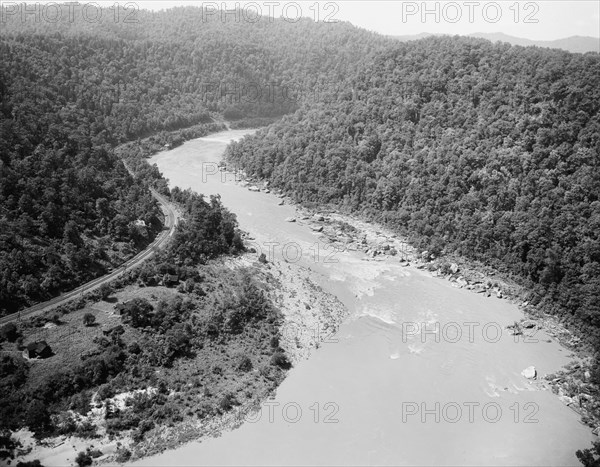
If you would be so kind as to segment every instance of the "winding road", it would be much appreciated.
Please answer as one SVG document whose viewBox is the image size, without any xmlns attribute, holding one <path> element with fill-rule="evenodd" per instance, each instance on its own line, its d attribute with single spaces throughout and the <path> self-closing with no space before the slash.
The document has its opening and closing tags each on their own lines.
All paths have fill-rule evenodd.
<svg viewBox="0 0 600 467">
<path fill-rule="evenodd" d="M 15 313 L 0 318 L 0 325 L 34 316 L 64 304 L 86 292 L 93 291 L 103 284 L 109 282 L 124 273 L 127 269 L 137 266 L 149 258 L 153 256 L 156 250 L 164 246 L 168 240 L 174 233 L 178 218 L 178 214 L 165 197 L 161 195 L 155 190 L 151 188 L 152 195 L 158 200 L 165 215 L 165 228 L 148 247 L 126 262 L 108 274 L 90 281 L 75 289 L 47 301 L 35 305 Z"/>
</svg>

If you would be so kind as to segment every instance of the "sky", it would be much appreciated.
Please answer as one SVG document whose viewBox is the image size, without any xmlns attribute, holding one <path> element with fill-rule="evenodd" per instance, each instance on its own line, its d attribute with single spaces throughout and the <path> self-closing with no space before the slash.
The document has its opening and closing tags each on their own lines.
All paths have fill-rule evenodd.
<svg viewBox="0 0 600 467">
<path fill-rule="evenodd" d="M 552 40 L 575 36 L 588 36 L 600 38 L 600 0 L 421 0 L 406 1 L 402 0 L 336 0 L 332 1 L 302 0 L 211 1 L 191 0 L 0 0 L 0 5 L 16 8 L 24 2 L 40 5 L 74 2 L 113 8 L 117 5 L 123 8 L 159 10 L 184 5 L 203 6 L 207 12 L 217 14 L 216 8 L 234 10 L 237 4 L 238 21 L 252 21 L 256 15 L 282 17 L 291 22 L 303 17 L 308 17 L 320 22 L 335 21 L 348 21 L 354 25 L 386 35 L 412 35 L 421 33 L 448 34 L 496 33 L 500 32 L 513 36 L 534 40 Z"/>
<path fill-rule="evenodd" d="M 282 16 L 292 21 L 299 16 L 305 16 L 320 21 L 334 20 L 348 21 L 357 26 L 388 35 L 410 35 L 425 32 L 431 33 L 464 34 L 479 32 L 493 33 L 500 32 L 514 36 L 535 40 L 552 40 L 576 35 L 600 37 L 600 0 L 550 0 L 533 1 L 523 0 L 405 1 L 396 0 L 380 1 L 365 0 L 343 1 L 311 1 L 261 0 L 253 2 L 243 1 L 227 1 L 203 2 L 195 0 L 140 0 L 133 3 L 142 8 L 157 10 L 180 5 L 202 5 L 209 9 L 223 5 L 232 10 L 237 2 L 241 20 L 252 19 L 257 12 L 267 15 Z"/>
</svg>

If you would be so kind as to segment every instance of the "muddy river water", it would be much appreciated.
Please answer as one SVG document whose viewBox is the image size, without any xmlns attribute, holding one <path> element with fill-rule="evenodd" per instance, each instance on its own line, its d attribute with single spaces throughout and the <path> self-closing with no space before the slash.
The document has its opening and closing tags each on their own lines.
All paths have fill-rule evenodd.
<svg viewBox="0 0 600 467">
<path fill-rule="evenodd" d="M 349 309 L 349 319 L 308 359 L 295 366 L 267 406 L 237 429 L 199 443 L 195 442 L 141 461 L 140 465 L 455 465 L 579 465 L 574 452 L 589 445 L 594 436 L 579 421 L 579 416 L 550 392 L 521 376 L 522 370 L 533 364 L 541 376 L 555 371 L 568 362 L 568 351 L 540 331 L 527 341 L 509 334 L 505 326 L 523 317 L 522 311 L 507 301 L 452 287 L 450 283 L 391 260 L 386 262 L 364 261 L 361 252 L 343 252 L 332 255 L 307 225 L 285 221 L 296 213 L 294 206 L 278 206 L 279 198 L 272 194 L 249 191 L 214 168 L 229 141 L 243 136 L 248 130 L 233 130 L 190 141 L 175 149 L 155 155 L 152 159 L 174 187 L 191 188 L 203 194 L 220 194 L 223 203 L 237 215 L 240 227 L 254 235 L 256 243 L 275 254 L 302 255 L 298 262 L 311 269 L 324 289 L 336 295 Z M 293 253 L 286 245 L 293 243 Z"/>
</svg>

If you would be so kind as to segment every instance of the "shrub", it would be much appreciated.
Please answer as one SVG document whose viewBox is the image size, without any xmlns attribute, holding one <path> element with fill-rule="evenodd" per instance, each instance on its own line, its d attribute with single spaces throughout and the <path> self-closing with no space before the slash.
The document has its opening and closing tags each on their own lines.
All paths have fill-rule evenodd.
<svg viewBox="0 0 600 467">
<path fill-rule="evenodd" d="M 113 288 L 107 283 L 102 283 L 98 289 L 99 294 L 102 300 L 106 300 L 113 292 Z"/>
<path fill-rule="evenodd" d="M 94 438 L 98 436 L 96 430 L 96 428 L 94 424 L 88 420 L 86 420 L 78 426 L 76 431 L 76 435 L 82 438 Z"/>
<path fill-rule="evenodd" d="M 7 459 L 7 458 L 11 459 L 14 457 L 13 452 L 19 445 L 20 443 L 14 441 L 11 437 L 11 433 L 8 431 L 5 432 L 3 430 L 0 434 L 0 459 Z"/>
<path fill-rule="evenodd" d="M 591 449 L 580 450 L 576 451 L 576 456 L 580 462 L 583 466 L 588 467 L 596 467 L 600 465 L 600 441 L 594 441 Z"/>
<path fill-rule="evenodd" d="M 93 314 L 88 312 L 89 313 L 85 313 L 83 317 L 83 324 L 86 326 L 91 326 L 95 323 L 96 319 L 94 315 Z"/>
<path fill-rule="evenodd" d="M 277 351 L 272 355 L 271 360 L 271 364 L 285 370 L 291 368 L 291 364 L 288 360 L 286 355 L 281 351 Z"/>
<path fill-rule="evenodd" d="M 193 292 L 200 297 L 203 297 L 207 295 L 206 293 L 200 284 L 196 283 L 194 286 Z"/>
<path fill-rule="evenodd" d="M 117 463 L 124 463 L 128 461 L 131 457 L 131 453 L 128 449 L 124 448 L 118 448 L 117 451 L 116 455 L 115 460 Z"/>
<path fill-rule="evenodd" d="M 82 451 L 80 451 L 76 457 L 75 460 L 76 464 L 80 467 L 85 467 L 91 465 L 93 461 L 92 457 L 86 452 Z"/>
<path fill-rule="evenodd" d="M 14 342 L 17 338 L 19 334 L 17 326 L 13 323 L 7 323 L 7 324 L 3 326 L 0 330 L 0 336 L 10 342 Z"/>
<path fill-rule="evenodd" d="M 132 342 L 128 347 L 128 349 L 129 353 L 137 355 L 137 354 L 141 353 L 141 348 L 137 342 Z"/>
<path fill-rule="evenodd" d="M 97 396 L 100 401 L 110 398 L 115 395 L 115 392 L 113 388 L 110 384 L 104 384 L 98 389 Z"/>
<path fill-rule="evenodd" d="M 196 410 L 196 415 L 197 413 L 198 418 L 202 419 L 211 416 L 215 413 L 215 409 L 214 408 L 210 403 L 206 401 L 202 401 Z"/>
<path fill-rule="evenodd" d="M 140 422 L 139 427 L 140 432 L 145 433 L 149 431 L 154 428 L 154 422 L 150 420 L 142 420 L 144 421 Z"/>
<path fill-rule="evenodd" d="M 87 391 L 82 391 L 84 392 L 77 393 L 71 397 L 70 409 L 75 411 L 83 415 L 87 414 L 90 409 L 90 396 Z"/>
<path fill-rule="evenodd" d="M 251 359 L 246 355 L 238 355 L 236 358 L 235 368 L 239 371 L 243 372 L 247 372 L 251 370 L 253 366 Z"/>
<path fill-rule="evenodd" d="M 221 412 L 226 412 L 230 410 L 235 405 L 239 405 L 239 403 L 234 395 L 230 393 L 226 393 L 228 394 L 223 395 L 219 401 L 218 406 Z"/>
<path fill-rule="evenodd" d="M 27 409 L 25 416 L 25 423 L 32 431 L 37 432 L 46 430 L 50 425 L 50 415 L 45 404 L 41 401 L 37 399 L 32 401 Z"/>
<path fill-rule="evenodd" d="M 22 462 L 18 462 L 16 466 L 17 467 L 43 467 L 43 466 L 40 461 L 41 460 L 35 459 L 37 460 Z"/>
<path fill-rule="evenodd" d="M 77 430 L 77 424 L 73 417 L 68 412 L 64 412 L 52 418 L 55 428 L 56 432 L 60 435 L 67 435 L 72 433 Z"/>
</svg>

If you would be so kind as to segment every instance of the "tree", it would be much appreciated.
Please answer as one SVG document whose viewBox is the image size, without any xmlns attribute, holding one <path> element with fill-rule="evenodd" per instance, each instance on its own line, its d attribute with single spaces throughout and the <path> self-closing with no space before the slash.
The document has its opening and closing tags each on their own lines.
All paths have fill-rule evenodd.
<svg viewBox="0 0 600 467">
<path fill-rule="evenodd" d="M 72 244 L 78 246 L 83 244 L 80 234 L 79 229 L 77 225 L 73 220 L 70 220 L 65 224 L 63 236 L 65 242 L 73 243 Z"/>
<path fill-rule="evenodd" d="M 236 363 L 235 365 L 237 370 L 244 373 L 249 371 L 251 370 L 253 366 L 252 361 L 247 355 L 238 355 L 236 358 Z"/>
<path fill-rule="evenodd" d="M 239 403 L 236 397 L 231 393 L 225 393 L 220 399 L 218 403 L 219 408 L 222 413 L 231 410 L 231 408 L 235 405 L 239 405 Z"/>
<path fill-rule="evenodd" d="M 45 404 L 38 399 L 34 399 L 29 405 L 26 411 L 25 418 L 25 424 L 33 431 L 37 433 L 43 432 L 50 427 L 50 415 Z"/>
<path fill-rule="evenodd" d="M 579 450 L 576 452 L 576 456 L 583 466 L 587 467 L 600 467 L 600 441 L 594 441 L 592 449 Z"/>
<path fill-rule="evenodd" d="M 17 326 L 13 323 L 7 323 L 7 324 L 3 326 L 0 330 L 0 336 L 10 342 L 14 342 L 18 337 L 19 335 Z"/>
<path fill-rule="evenodd" d="M 152 314 L 153 308 L 151 304 L 145 299 L 141 298 L 137 298 L 132 300 L 128 315 L 130 322 L 133 327 L 144 327 L 152 325 Z"/>
<path fill-rule="evenodd" d="M 278 350 L 273 353 L 271 360 L 271 364 L 280 368 L 283 369 L 287 370 L 291 368 L 291 364 L 287 358 L 287 356 L 280 350 Z"/>
<path fill-rule="evenodd" d="M 195 283 L 194 279 L 192 278 L 188 278 L 185 282 L 185 292 L 190 293 L 191 293 L 194 291 Z"/>
<path fill-rule="evenodd" d="M 17 389 L 26 381 L 29 370 L 29 367 L 22 357 L 16 356 L 5 355 L 0 358 L 0 390 L 7 393 Z"/>
<path fill-rule="evenodd" d="M 109 202 L 107 198 L 98 198 L 96 201 L 96 210 L 99 216 L 102 217 L 107 217 L 109 213 Z"/>
<path fill-rule="evenodd" d="M 94 324 L 96 320 L 95 316 L 91 313 L 87 312 L 89 313 L 85 313 L 83 317 L 83 324 L 88 327 L 94 325 Z"/>
<path fill-rule="evenodd" d="M 16 467 L 44 467 L 38 459 L 36 459 L 32 461 L 27 461 L 25 462 L 21 461 L 17 463 Z"/>
<path fill-rule="evenodd" d="M 76 464 L 80 467 L 86 467 L 92 465 L 93 460 L 91 456 L 86 452 L 84 451 L 80 451 L 76 457 L 75 460 Z"/>
<path fill-rule="evenodd" d="M 105 282 L 99 286 L 98 291 L 102 300 L 106 300 L 113 292 L 113 289 L 109 283 Z"/>
</svg>

